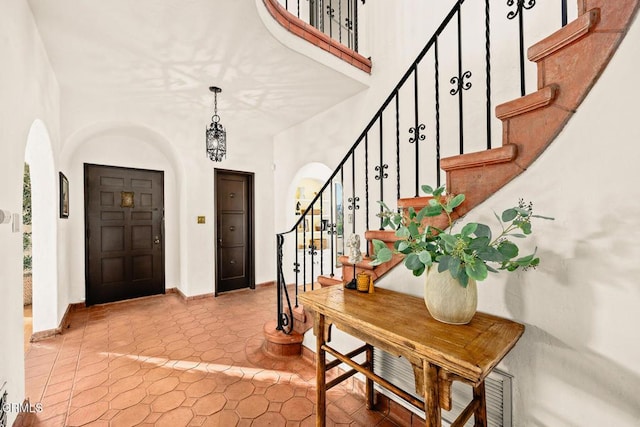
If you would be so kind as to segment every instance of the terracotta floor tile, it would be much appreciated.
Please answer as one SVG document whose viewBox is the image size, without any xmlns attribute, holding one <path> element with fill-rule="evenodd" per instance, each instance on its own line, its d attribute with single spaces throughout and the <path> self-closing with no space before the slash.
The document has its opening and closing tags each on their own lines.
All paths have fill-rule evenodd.
<svg viewBox="0 0 640 427">
<path fill-rule="evenodd" d="M 145 390 L 137 388 L 130 390 L 120 394 L 110 401 L 110 407 L 113 409 L 125 409 L 134 406 L 142 401 L 147 395 Z"/>
<path fill-rule="evenodd" d="M 197 400 L 197 402 L 193 405 L 192 409 L 195 415 L 204 415 L 208 416 L 220 411 L 223 409 L 227 401 L 223 394 L 216 393 L 212 393 Z"/>
<path fill-rule="evenodd" d="M 175 389 L 179 382 L 178 378 L 174 377 L 169 377 L 162 379 L 155 382 L 147 389 L 150 395 L 160 395 L 166 393 Z"/>
<path fill-rule="evenodd" d="M 148 405 L 136 405 L 136 406 L 127 408 L 127 409 L 121 411 L 115 416 L 111 419 L 110 424 L 112 426 L 125 427 L 130 426 L 134 426 L 138 425 L 144 421 L 148 417 L 150 413 L 150 409 Z"/>
<path fill-rule="evenodd" d="M 175 409 L 183 404 L 186 399 L 186 395 L 181 391 L 175 390 L 157 397 L 151 404 L 151 408 L 153 412 L 162 413 Z"/>
<path fill-rule="evenodd" d="M 190 409 L 181 407 L 165 413 L 155 422 L 155 425 L 159 427 L 184 427 L 188 426 L 193 417 L 193 413 Z"/>
<path fill-rule="evenodd" d="M 90 422 L 98 420 L 109 408 L 108 402 L 104 402 L 100 401 L 77 409 L 68 416 L 67 421 L 67 425 L 72 426 L 81 426 Z"/>
<path fill-rule="evenodd" d="M 32 402 L 45 402 L 44 412 L 36 415 L 33 425 L 63 427 L 75 425 L 113 426 L 216 426 L 220 427 L 265 426 L 315 426 L 315 367 L 303 358 L 275 359 L 263 353 L 263 326 L 272 316 L 275 287 L 262 287 L 254 291 L 247 291 L 184 302 L 173 294 L 84 309 L 71 312 L 71 327 L 62 334 L 30 345 L 25 357 L 26 387 Z M 331 390 L 328 396 L 328 425 L 350 425 L 355 426 L 396 425 L 378 412 L 365 410 L 363 395 L 341 385 Z"/>
</svg>

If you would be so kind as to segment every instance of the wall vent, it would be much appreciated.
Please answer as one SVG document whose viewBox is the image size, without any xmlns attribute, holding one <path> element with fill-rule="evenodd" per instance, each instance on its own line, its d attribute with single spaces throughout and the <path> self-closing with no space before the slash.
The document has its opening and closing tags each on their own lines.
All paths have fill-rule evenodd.
<svg viewBox="0 0 640 427">
<path fill-rule="evenodd" d="M 512 427 L 512 376 L 495 368 L 485 379 L 485 388 L 487 403 L 487 421 L 488 427 Z M 409 362 L 405 358 L 393 356 L 375 347 L 374 352 L 374 372 L 422 401 L 423 397 L 416 394 L 413 370 Z M 451 411 L 442 411 L 443 425 L 449 425 L 457 417 L 472 399 L 472 392 L 471 387 L 454 381 L 452 389 L 453 406 Z M 425 417 L 424 412 L 412 406 L 391 392 L 376 384 L 376 390 L 420 416 Z M 464 425 L 473 427 L 473 417 Z"/>
</svg>

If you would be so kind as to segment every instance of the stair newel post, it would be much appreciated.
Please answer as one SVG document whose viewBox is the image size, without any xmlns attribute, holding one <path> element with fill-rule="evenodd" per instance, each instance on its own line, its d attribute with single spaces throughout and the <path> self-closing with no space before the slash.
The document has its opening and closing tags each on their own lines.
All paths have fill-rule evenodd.
<svg viewBox="0 0 640 427">
<path fill-rule="evenodd" d="M 283 270 L 283 258 L 284 236 L 283 234 L 277 234 L 277 249 L 276 253 L 277 271 L 277 325 L 276 329 L 285 333 L 288 334 L 293 330 L 293 319 L 291 303 L 286 286 Z M 289 316 L 285 313 L 283 305 L 283 298 L 286 298 L 289 310 Z M 296 288 L 296 306 L 297 304 L 297 286 Z M 290 326 L 288 330 L 284 330 L 286 326 Z"/>
<path fill-rule="evenodd" d="M 282 254 L 284 237 L 280 234 L 277 234 L 276 239 L 277 243 L 276 254 L 277 276 L 277 330 L 283 330 L 282 319 L 282 289 L 283 285 L 282 262 L 283 255 Z"/>
</svg>

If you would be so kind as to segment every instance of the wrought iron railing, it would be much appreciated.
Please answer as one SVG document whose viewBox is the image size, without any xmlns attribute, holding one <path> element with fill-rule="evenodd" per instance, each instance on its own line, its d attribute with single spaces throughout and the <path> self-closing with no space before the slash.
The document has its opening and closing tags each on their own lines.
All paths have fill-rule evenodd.
<svg viewBox="0 0 640 427">
<path fill-rule="evenodd" d="M 490 0 L 457 0 L 440 25 L 324 184 L 315 193 L 307 205 L 299 206 L 299 218 L 291 229 L 277 235 L 278 329 L 288 333 L 293 329 L 292 305 L 298 306 L 298 290 L 313 289 L 317 275 L 334 276 L 340 266 L 338 257 L 345 254 L 345 235 L 382 227 L 382 219 L 376 216 L 381 210 L 376 201 L 382 200 L 392 208 L 401 197 L 418 197 L 421 183 L 441 185 L 440 158 L 492 148 L 492 128 L 501 124 L 493 115 L 493 79 L 501 82 L 499 94 L 507 100 L 526 94 L 526 81 L 524 57 L 525 36 L 524 15 L 536 6 L 536 0 L 506 0 L 506 9 L 499 11 L 507 22 L 517 19 L 517 33 L 508 28 L 510 38 L 496 37 L 500 44 L 499 52 L 492 47 L 492 30 Z M 502 66 L 500 71 L 492 70 L 495 53 L 512 56 L 519 66 Z M 549 32 L 567 23 L 567 1 L 560 0 L 560 19 L 549 25 Z M 284 265 L 293 265 L 294 281 L 286 281 Z M 507 81 L 518 82 L 520 87 L 503 89 Z M 287 283 L 294 286 L 294 303 L 290 299 Z M 517 77 L 504 75 L 519 68 Z M 293 250 L 285 254 L 284 249 L 286 243 Z M 471 37 L 463 38 L 463 31 L 472 33 Z M 470 29 L 463 25 L 472 21 Z M 366 244 L 366 256 L 370 250 Z"/>
<path fill-rule="evenodd" d="M 285 7 L 285 9 L 305 22 L 342 44 L 358 53 L 358 2 L 365 3 L 365 0 L 278 0 L 279 3 Z"/>
</svg>

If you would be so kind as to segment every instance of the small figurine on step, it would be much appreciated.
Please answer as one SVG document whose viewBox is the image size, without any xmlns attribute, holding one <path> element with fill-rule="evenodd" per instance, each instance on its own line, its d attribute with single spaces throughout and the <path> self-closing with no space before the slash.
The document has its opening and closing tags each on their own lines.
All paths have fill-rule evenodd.
<svg viewBox="0 0 640 427">
<path fill-rule="evenodd" d="M 357 289 L 356 274 L 356 264 L 362 261 L 363 257 L 360 248 L 360 239 L 359 235 L 354 233 L 350 235 L 347 241 L 347 247 L 349 251 L 348 261 L 353 265 L 353 279 L 348 283 L 344 286 L 348 289 Z"/>
</svg>

